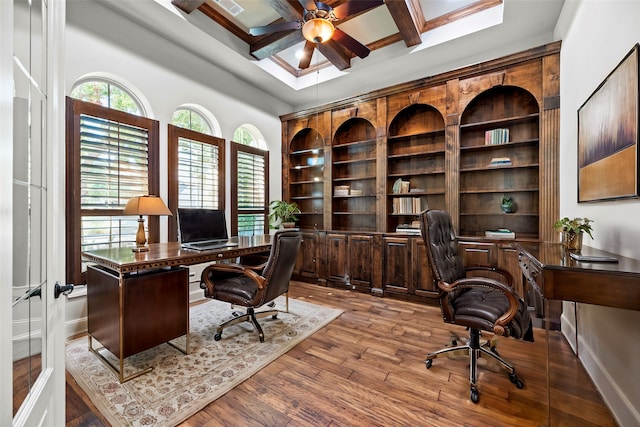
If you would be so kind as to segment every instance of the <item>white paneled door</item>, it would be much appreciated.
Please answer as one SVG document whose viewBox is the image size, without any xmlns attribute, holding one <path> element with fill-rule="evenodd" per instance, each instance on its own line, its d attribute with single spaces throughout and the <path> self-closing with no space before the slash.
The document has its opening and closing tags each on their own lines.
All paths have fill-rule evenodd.
<svg viewBox="0 0 640 427">
<path fill-rule="evenodd" d="M 0 426 L 62 426 L 65 421 L 64 326 L 64 297 L 56 298 L 55 284 L 64 285 L 64 209 L 64 83 L 63 74 L 65 10 L 65 0 L 0 0 L 0 326 Z"/>
</svg>

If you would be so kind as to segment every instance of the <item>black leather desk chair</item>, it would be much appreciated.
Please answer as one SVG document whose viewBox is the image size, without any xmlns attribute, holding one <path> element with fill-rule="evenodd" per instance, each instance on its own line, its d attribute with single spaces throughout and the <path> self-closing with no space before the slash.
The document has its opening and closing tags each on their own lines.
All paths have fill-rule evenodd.
<svg viewBox="0 0 640 427">
<path fill-rule="evenodd" d="M 431 368 L 433 360 L 443 355 L 458 354 L 468 354 L 470 358 L 470 398 L 475 404 L 480 399 L 476 382 L 477 372 L 477 362 L 480 357 L 486 357 L 495 361 L 506 370 L 512 383 L 521 389 L 525 385 L 516 375 L 514 367 L 499 356 L 491 339 L 489 343 L 489 350 L 480 344 L 481 331 L 486 331 L 496 335 L 507 336 L 533 341 L 533 334 L 530 317 L 523 302 L 511 287 L 513 279 L 508 272 L 494 268 L 476 267 L 465 269 L 458 248 L 454 230 L 450 216 L 446 211 L 428 210 L 421 213 L 421 230 L 427 251 L 430 268 L 439 288 L 442 313 L 445 322 L 467 327 L 471 333 L 467 344 L 448 347 L 428 354 L 425 362 L 427 369 Z M 481 277 L 467 277 L 466 272 L 472 269 L 476 271 L 485 270 L 501 274 L 507 279 L 507 284 L 492 279 Z"/>
<path fill-rule="evenodd" d="M 220 325 L 214 338 L 221 340 L 223 328 L 242 322 L 248 321 L 253 324 L 259 335 L 260 342 L 264 342 L 264 333 L 257 319 L 271 315 L 275 320 L 279 311 L 273 307 L 272 301 L 280 295 L 287 294 L 287 305 L 285 311 L 288 311 L 288 288 L 302 239 L 300 231 L 289 231 L 285 230 L 276 232 L 268 259 L 264 267 L 248 266 L 237 264 L 214 263 L 209 266 L 202 272 L 201 285 L 206 297 L 248 308 L 245 314 L 235 314 L 235 317 Z M 254 312 L 258 308 L 266 304 L 270 305 L 271 309 L 261 312 Z"/>
</svg>

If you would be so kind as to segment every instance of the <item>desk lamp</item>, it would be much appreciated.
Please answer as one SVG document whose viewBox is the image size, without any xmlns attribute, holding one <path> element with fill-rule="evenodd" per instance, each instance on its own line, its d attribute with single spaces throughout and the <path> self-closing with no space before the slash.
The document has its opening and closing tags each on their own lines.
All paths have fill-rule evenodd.
<svg viewBox="0 0 640 427">
<path fill-rule="evenodd" d="M 144 252 L 149 250 L 149 248 L 146 244 L 146 239 L 144 227 L 144 220 L 143 215 L 149 216 L 154 215 L 165 215 L 172 216 L 171 212 L 164 203 L 160 197 L 153 195 L 146 195 L 142 196 L 135 196 L 128 201 L 123 212 L 124 215 L 139 215 L 138 224 L 138 229 L 136 235 L 136 246 L 131 249 L 135 252 Z"/>
</svg>

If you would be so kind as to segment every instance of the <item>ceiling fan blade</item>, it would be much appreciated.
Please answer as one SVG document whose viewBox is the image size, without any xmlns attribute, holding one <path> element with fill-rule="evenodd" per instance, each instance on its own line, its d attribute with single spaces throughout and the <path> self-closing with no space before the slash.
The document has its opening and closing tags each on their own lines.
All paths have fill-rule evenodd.
<svg viewBox="0 0 640 427">
<path fill-rule="evenodd" d="M 307 69 L 310 65 L 314 50 L 314 49 L 316 45 L 312 42 L 306 41 L 304 48 L 303 55 L 300 60 L 298 68 L 301 69 Z"/>
<path fill-rule="evenodd" d="M 305 10 L 309 11 L 316 10 L 316 5 L 314 1 L 315 0 L 299 0 L 299 2 Z"/>
<path fill-rule="evenodd" d="M 294 30 L 300 28 L 300 23 L 296 21 L 286 22 L 273 24 L 265 26 L 255 27 L 249 29 L 249 34 L 253 36 L 258 36 L 271 33 L 290 30 Z"/>
<path fill-rule="evenodd" d="M 348 1 L 334 8 L 333 9 L 335 15 L 338 20 L 341 20 L 364 11 L 371 9 L 384 4 L 384 0 L 361 0 L 359 1 Z"/>
<path fill-rule="evenodd" d="M 362 44 L 352 37 L 347 34 L 343 31 L 337 28 L 335 28 L 333 39 L 340 43 L 359 57 L 364 58 L 368 56 L 370 52 L 369 48 Z"/>
</svg>

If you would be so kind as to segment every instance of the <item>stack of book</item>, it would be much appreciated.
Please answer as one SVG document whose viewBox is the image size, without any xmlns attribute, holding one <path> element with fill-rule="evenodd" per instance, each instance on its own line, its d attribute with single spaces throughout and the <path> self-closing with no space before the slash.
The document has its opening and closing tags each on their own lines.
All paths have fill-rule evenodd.
<svg viewBox="0 0 640 427">
<path fill-rule="evenodd" d="M 345 196 L 349 195 L 350 187 L 347 185 L 341 185 L 339 186 L 335 186 L 334 189 L 334 196 Z"/>
<path fill-rule="evenodd" d="M 505 228 L 500 228 L 496 230 L 486 230 L 485 233 L 485 237 L 490 238 L 498 238 L 515 239 L 515 233 Z"/>
<path fill-rule="evenodd" d="M 511 159 L 508 157 L 495 157 L 491 159 L 489 166 L 493 167 L 496 166 L 508 166 L 512 165 Z"/>
<path fill-rule="evenodd" d="M 419 221 L 414 221 L 410 224 L 400 224 L 397 226 L 395 231 L 398 233 L 411 234 L 421 234 L 420 225 Z"/>
<path fill-rule="evenodd" d="M 509 142 L 509 128 L 501 128 L 499 129 L 490 130 L 485 132 L 485 144 L 488 145 L 503 144 Z"/>
</svg>

